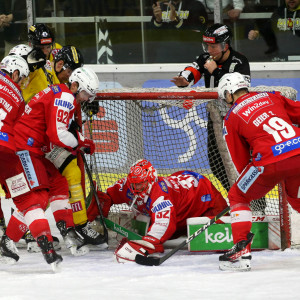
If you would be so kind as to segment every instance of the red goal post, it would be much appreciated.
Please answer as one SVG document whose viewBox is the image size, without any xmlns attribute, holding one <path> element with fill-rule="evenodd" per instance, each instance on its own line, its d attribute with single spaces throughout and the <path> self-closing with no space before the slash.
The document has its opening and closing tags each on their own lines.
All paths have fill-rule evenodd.
<svg viewBox="0 0 300 300">
<path fill-rule="evenodd" d="M 227 194 L 220 181 L 213 175 L 208 162 L 209 147 L 207 143 L 208 134 L 207 127 L 207 114 L 209 113 L 213 123 L 213 129 L 221 159 L 225 167 L 226 173 L 225 175 L 231 186 L 237 177 L 229 157 L 225 143 L 222 136 L 222 127 L 223 117 L 228 109 L 225 104 L 218 100 L 217 89 L 195 88 L 178 88 L 129 88 L 102 90 L 97 95 L 96 99 L 99 103 L 99 112 L 93 119 L 86 115 L 82 115 L 85 121 L 83 128 L 84 133 L 94 140 L 96 144 L 96 153 L 90 158 L 90 164 L 98 185 L 103 191 L 111 184 L 127 175 L 130 165 L 138 159 L 145 158 L 149 159 L 158 170 L 159 174 L 166 175 L 181 169 L 191 169 L 207 176 L 226 198 Z M 280 231 L 278 228 L 278 237 L 281 241 L 281 249 L 291 246 L 290 215 L 288 205 L 282 187 L 280 186 L 266 196 L 263 205 L 258 200 L 252 208 L 253 213 L 258 215 L 262 212 L 268 215 L 277 215 L 280 220 Z M 279 91 L 283 96 L 296 100 L 297 91 L 289 87 L 258 86 L 250 88 L 250 91 L 265 92 Z M 121 207 L 112 207 L 111 213 L 117 214 Z"/>
</svg>

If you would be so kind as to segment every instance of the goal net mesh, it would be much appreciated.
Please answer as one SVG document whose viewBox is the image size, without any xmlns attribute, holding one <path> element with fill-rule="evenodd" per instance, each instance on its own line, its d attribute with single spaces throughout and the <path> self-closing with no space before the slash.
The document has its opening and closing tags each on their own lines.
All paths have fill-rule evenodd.
<svg viewBox="0 0 300 300">
<path fill-rule="evenodd" d="M 228 189 L 233 183 L 237 176 L 229 157 L 225 143 L 222 137 L 222 120 L 228 109 L 217 97 L 216 89 L 197 88 L 193 89 L 144 89 L 137 89 L 103 90 L 98 94 L 99 110 L 98 114 L 88 118 L 89 112 L 85 113 L 83 129 L 84 135 L 94 140 L 96 147 L 95 154 L 88 158 L 90 166 L 100 189 L 105 192 L 108 187 L 127 175 L 131 165 L 140 159 L 145 158 L 151 162 L 160 176 L 169 175 L 179 170 L 191 170 L 207 176 L 226 199 Z M 279 215 L 278 191 L 276 187 L 263 198 L 252 201 L 251 208 L 254 214 Z M 280 91 L 282 95 L 292 99 L 296 99 L 296 90 L 286 87 L 272 87 L 260 86 L 249 90 L 254 91 Z M 117 213 L 123 209 L 128 209 L 125 204 L 111 207 L 111 213 Z M 199 93 L 208 95 L 212 99 L 191 99 Z M 175 91 L 177 95 L 171 95 Z M 134 100 L 123 100 L 123 98 Z"/>
</svg>

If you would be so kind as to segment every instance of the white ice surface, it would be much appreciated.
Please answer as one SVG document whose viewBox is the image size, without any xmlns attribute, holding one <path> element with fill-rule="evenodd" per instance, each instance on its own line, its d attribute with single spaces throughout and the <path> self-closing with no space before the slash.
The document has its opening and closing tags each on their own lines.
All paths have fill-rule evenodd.
<svg viewBox="0 0 300 300">
<path fill-rule="evenodd" d="M 218 269 L 218 254 L 207 254 L 191 253 L 186 250 L 180 251 L 161 265 L 156 267 L 141 266 L 133 263 L 119 264 L 113 260 L 113 250 L 93 251 L 82 257 L 74 257 L 65 249 L 59 252 L 63 255 L 62 269 L 60 273 L 53 273 L 49 265 L 47 265 L 40 253 L 29 254 L 25 249 L 19 249 L 20 261 L 14 265 L 0 265 L 0 299 L 10 300 L 14 299 L 31 300 L 35 299 L 46 300 L 74 299 L 90 300 L 121 299 L 139 300 L 145 299 L 184 300 L 201 299 L 205 300 L 214 299 L 220 300 L 259 299 L 299 299 L 300 271 L 300 250 L 272 251 L 268 250 L 252 253 L 252 272 L 223 272 Z M 7 200 L 2 202 L 6 218 L 9 219 L 11 202 Z M 54 235 L 59 236 L 52 217 L 48 210 L 47 214 Z"/>
</svg>

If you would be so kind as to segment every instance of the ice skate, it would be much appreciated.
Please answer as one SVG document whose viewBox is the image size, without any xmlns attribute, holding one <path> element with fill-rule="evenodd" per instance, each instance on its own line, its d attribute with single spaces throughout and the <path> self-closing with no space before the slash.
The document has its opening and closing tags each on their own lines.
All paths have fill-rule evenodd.
<svg viewBox="0 0 300 300">
<path fill-rule="evenodd" d="M 0 237 L 4 235 L 6 230 L 5 218 L 0 218 Z"/>
<path fill-rule="evenodd" d="M 53 247 L 53 243 L 49 241 L 47 237 L 44 235 L 37 237 L 37 243 L 41 249 L 43 255 L 47 263 L 50 264 L 53 271 L 56 272 L 60 270 L 60 266 L 59 266 L 63 259 L 62 260 L 62 256 L 56 253 Z"/>
<path fill-rule="evenodd" d="M 227 271 L 227 270 L 232 271 L 250 271 L 251 269 L 251 245 L 254 235 L 252 232 L 248 233 L 247 240 L 243 240 L 234 245 L 229 251 L 219 257 L 219 266 L 220 270 Z"/>
<path fill-rule="evenodd" d="M 75 256 L 81 256 L 86 254 L 89 252 L 89 248 L 86 246 L 84 246 L 84 238 L 78 233 L 77 233 L 73 227 L 66 228 L 66 222 L 62 220 L 62 221 L 57 222 L 57 226 L 65 242 L 66 248 L 70 250 L 71 254 Z"/>
<path fill-rule="evenodd" d="M 101 234 L 92 228 L 90 222 L 84 223 L 86 224 L 76 226 L 76 230 L 84 239 L 84 244 L 96 245 L 97 246 L 102 249 L 105 244 L 107 248 L 107 246 L 104 235 Z"/>
<path fill-rule="evenodd" d="M 14 264 L 19 260 L 19 256 L 17 253 L 18 251 L 13 240 L 12 241 L 9 237 L 4 234 L 1 239 L 0 244 L 0 258 L 1 262 L 8 264 Z"/>
<path fill-rule="evenodd" d="M 36 241 L 33 237 L 30 231 L 29 230 L 25 233 L 24 237 L 27 247 L 27 251 L 30 253 L 36 253 L 41 251 L 41 249 L 38 245 Z M 61 249 L 61 248 L 58 237 L 52 236 L 53 240 L 53 246 L 55 251 L 57 251 Z"/>
</svg>

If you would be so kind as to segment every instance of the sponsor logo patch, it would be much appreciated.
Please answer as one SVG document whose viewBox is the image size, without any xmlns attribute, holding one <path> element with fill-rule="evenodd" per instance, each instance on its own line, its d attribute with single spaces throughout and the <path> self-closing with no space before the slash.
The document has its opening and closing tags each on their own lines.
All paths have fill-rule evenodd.
<svg viewBox="0 0 300 300">
<path fill-rule="evenodd" d="M 246 193 L 248 190 L 258 177 L 259 175 L 263 173 L 264 169 L 264 167 L 256 167 L 252 166 L 240 180 L 237 185 L 242 192 Z"/>
<path fill-rule="evenodd" d="M 168 193 L 168 188 L 165 182 L 161 181 L 163 182 L 160 182 L 158 183 L 160 187 L 163 192 Z"/>
<path fill-rule="evenodd" d="M 158 204 L 154 206 L 154 207 L 150 210 L 154 213 L 164 210 L 168 207 L 172 207 L 174 205 L 168 200 L 165 201 L 162 201 Z"/>
<path fill-rule="evenodd" d="M 30 191 L 29 187 L 25 178 L 24 173 L 21 173 L 17 175 L 6 179 L 6 183 L 11 195 L 11 197 L 15 197 L 23 194 Z"/>
<path fill-rule="evenodd" d="M 8 142 L 9 138 L 7 133 L 4 132 L 0 132 L 0 140 L 7 142 Z"/>
<path fill-rule="evenodd" d="M 201 196 L 201 201 L 204 202 L 208 202 L 212 200 L 211 195 L 212 194 L 208 194 Z"/>
<path fill-rule="evenodd" d="M 60 99 L 56 98 L 58 99 L 55 99 L 54 104 L 54 106 L 58 106 L 61 107 L 69 109 L 67 110 L 71 110 L 75 107 L 74 106 L 71 102 L 64 100 Z"/>
<path fill-rule="evenodd" d="M 51 88 L 54 94 L 60 93 L 61 91 L 60 87 L 57 85 L 53 85 L 49 88 Z"/>
<path fill-rule="evenodd" d="M 277 156 L 287 152 L 295 150 L 300 148 L 300 137 L 296 137 L 282 143 L 272 146 L 271 148 L 274 156 Z"/>
<path fill-rule="evenodd" d="M 81 201 L 78 201 L 74 203 L 71 203 L 71 206 L 73 213 L 76 212 L 81 211 L 83 210 L 82 206 Z"/>
<path fill-rule="evenodd" d="M 28 151 L 26 150 L 22 150 L 24 151 L 19 151 L 15 153 L 19 156 L 19 157 L 25 173 L 27 180 L 29 183 L 31 188 L 33 188 L 39 186 L 39 184 L 34 168 Z"/>
</svg>

